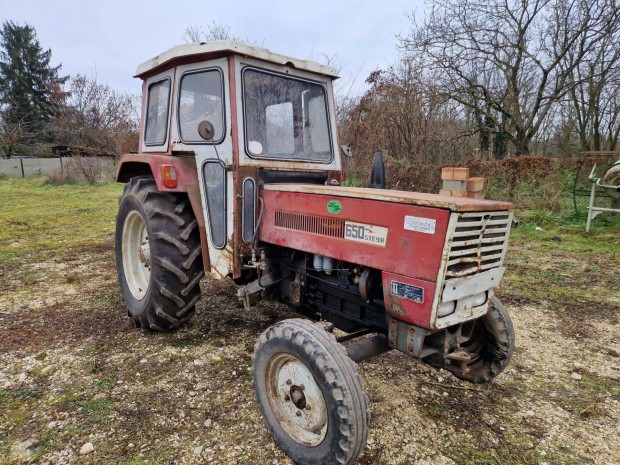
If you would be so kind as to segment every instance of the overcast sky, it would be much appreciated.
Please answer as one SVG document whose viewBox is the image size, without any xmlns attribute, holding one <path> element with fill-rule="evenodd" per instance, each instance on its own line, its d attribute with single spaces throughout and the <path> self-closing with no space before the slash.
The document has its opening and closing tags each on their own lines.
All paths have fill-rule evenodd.
<svg viewBox="0 0 620 465">
<path fill-rule="evenodd" d="M 138 93 L 140 88 L 140 81 L 132 78 L 137 65 L 183 41 L 183 35 L 187 26 L 208 24 L 213 21 L 230 25 L 232 34 L 253 39 L 271 51 L 299 58 L 319 60 L 322 55 L 337 57 L 342 76 L 349 82 L 355 81 L 354 88 L 358 92 L 365 87 L 363 82 L 372 70 L 388 66 L 398 58 L 396 34 L 409 31 L 410 20 L 406 17 L 414 12 L 418 17 L 424 14 L 423 0 L 383 0 L 333 1 L 317 0 L 300 1 L 254 0 L 237 1 L 177 0 L 170 1 L 92 0 L 0 0 L 0 19 L 34 25 L 43 48 L 52 48 L 52 64 L 62 63 L 62 74 L 86 74 L 119 90 Z"/>
</svg>

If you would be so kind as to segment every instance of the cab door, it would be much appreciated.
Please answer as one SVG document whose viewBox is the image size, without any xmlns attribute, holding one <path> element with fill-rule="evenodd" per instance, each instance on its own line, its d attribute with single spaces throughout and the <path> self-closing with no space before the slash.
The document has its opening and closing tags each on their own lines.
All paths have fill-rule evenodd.
<svg viewBox="0 0 620 465">
<path fill-rule="evenodd" d="M 233 158 L 230 116 L 225 109 L 230 108 L 228 81 L 228 59 L 222 58 L 177 67 L 175 74 L 175 88 L 176 100 L 172 115 L 172 150 L 178 152 L 195 152 L 208 243 L 211 268 L 210 272 L 217 278 L 222 278 L 232 273 L 233 225 Z M 199 123 L 206 120 L 210 122 L 214 128 L 212 140 L 207 141 L 200 136 L 198 130 Z"/>
</svg>

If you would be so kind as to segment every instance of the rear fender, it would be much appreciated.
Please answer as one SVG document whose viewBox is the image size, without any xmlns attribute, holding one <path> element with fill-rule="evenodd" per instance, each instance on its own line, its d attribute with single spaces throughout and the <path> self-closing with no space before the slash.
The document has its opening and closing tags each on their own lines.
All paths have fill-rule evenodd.
<svg viewBox="0 0 620 465">
<path fill-rule="evenodd" d="M 191 157 L 179 157 L 167 155 L 126 154 L 121 157 L 117 171 L 116 178 L 117 182 L 127 183 L 133 176 L 152 175 L 156 182 L 158 190 L 162 192 L 181 193 L 187 193 L 195 217 L 199 228 L 204 269 L 208 272 L 211 268 L 205 222 L 197 172 L 195 158 Z M 162 179 L 162 169 L 163 165 L 174 166 L 177 178 L 177 187 L 171 188 L 164 186 Z"/>
<path fill-rule="evenodd" d="M 166 155 L 127 154 L 121 157 L 117 171 L 116 180 L 124 183 L 129 181 L 132 177 L 142 175 L 153 175 L 157 184 L 158 190 L 165 192 L 187 192 L 187 184 L 198 184 L 198 179 L 195 159 L 192 157 L 178 157 Z M 178 182 L 176 188 L 169 188 L 165 186 L 162 181 L 162 165 L 174 166 Z"/>
</svg>

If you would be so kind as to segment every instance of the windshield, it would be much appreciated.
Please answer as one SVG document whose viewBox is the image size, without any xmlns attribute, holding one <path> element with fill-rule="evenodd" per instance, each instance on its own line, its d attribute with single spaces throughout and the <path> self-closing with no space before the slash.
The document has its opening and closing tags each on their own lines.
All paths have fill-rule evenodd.
<svg viewBox="0 0 620 465">
<path fill-rule="evenodd" d="M 322 162 L 332 161 L 332 151 L 327 110 L 327 101 L 325 89 L 322 85 L 316 83 L 261 71 L 247 67 L 243 74 L 243 94 L 245 125 L 245 136 L 246 150 L 251 157 Z"/>
</svg>

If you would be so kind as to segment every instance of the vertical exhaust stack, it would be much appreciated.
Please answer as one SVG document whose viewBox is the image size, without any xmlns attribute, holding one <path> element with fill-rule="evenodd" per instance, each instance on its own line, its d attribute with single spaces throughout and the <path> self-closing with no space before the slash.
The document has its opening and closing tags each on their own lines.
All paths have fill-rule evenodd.
<svg viewBox="0 0 620 465">
<path fill-rule="evenodd" d="M 380 189 L 386 189 L 385 170 L 385 166 L 382 152 L 378 151 L 374 155 L 371 174 L 371 188 Z"/>
</svg>

